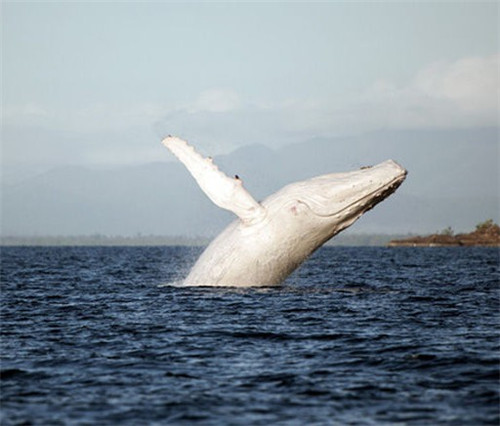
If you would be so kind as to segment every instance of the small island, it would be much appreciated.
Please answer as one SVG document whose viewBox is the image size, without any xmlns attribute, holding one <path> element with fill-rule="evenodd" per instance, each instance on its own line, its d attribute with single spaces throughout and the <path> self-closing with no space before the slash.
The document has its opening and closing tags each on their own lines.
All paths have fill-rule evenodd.
<svg viewBox="0 0 500 426">
<path fill-rule="evenodd" d="M 454 234 L 452 229 L 448 228 L 439 233 L 426 236 L 417 236 L 404 239 L 393 240 L 388 243 L 389 247 L 432 247 L 455 246 L 481 246 L 500 247 L 500 227 L 490 219 L 477 225 L 475 231 L 468 233 Z"/>
</svg>

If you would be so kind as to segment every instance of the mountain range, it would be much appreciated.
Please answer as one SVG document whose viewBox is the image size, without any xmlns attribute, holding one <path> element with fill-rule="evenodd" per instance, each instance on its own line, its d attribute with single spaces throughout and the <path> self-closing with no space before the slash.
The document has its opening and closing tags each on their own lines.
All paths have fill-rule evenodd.
<svg viewBox="0 0 500 426">
<path fill-rule="evenodd" d="M 245 146 L 225 155 L 215 157 L 214 162 L 229 175 L 238 175 L 255 198 L 260 200 L 289 183 L 322 174 L 352 170 L 391 158 L 405 167 L 410 174 L 397 192 L 364 216 L 352 227 L 350 232 L 365 233 L 427 233 L 450 227 L 457 231 L 466 231 L 487 218 L 499 222 L 499 144 L 497 127 L 484 129 L 382 131 L 356 136 L 337 138 L 317 138 L 275 149 L 257 144 Z M 233 215 L 218 208 L 206 197 L 184 167 L 165 150 L 165 161 L 145 164 L 107 167 L 79 166 L 60 166 L 38 173 L 27 170 L 12 175 L 5 170 L 2 182 L 1 229 L 2 235 L 148 235 L 213 236 L 233 219 Z"/>
</svg>

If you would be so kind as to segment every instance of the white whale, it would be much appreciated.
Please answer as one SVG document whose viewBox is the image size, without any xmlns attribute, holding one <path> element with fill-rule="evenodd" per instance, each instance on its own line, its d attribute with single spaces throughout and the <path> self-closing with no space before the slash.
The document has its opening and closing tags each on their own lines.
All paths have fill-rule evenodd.
<svg viewBox="0 0 500 426">
<path fill-rule="evenodd" d="M 332 237 L 355 222 L 361 215 L 393 193 L 406 177 L 407 171 L 392 160 L 351 172 L 328 174 L 288 185 L 259 203 L 244 189 L 241 179 L 228 177 L 214 165 L 211 158 L 203 158 L 191 145 L 179 138 L 170 136 L 161 141 L 188 169 L 204 192 L 217 206 L 231 211 L 238 216 L 204 251 L 182 283 L 188 286 L 234 286 L 238 287 L 278 285 L 312 253 Z"/>
</svg>

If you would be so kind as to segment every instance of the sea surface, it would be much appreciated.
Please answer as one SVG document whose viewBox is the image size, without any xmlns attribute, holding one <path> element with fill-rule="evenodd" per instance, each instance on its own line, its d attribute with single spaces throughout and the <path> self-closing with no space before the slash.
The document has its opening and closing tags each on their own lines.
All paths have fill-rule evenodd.
<svg viewBox="0 0 500 426">
<path fill-rule="evenodd" d="M 499 425 L 499 353 L 500 349 L 499 250 L 494 248 L 370 248 L 322 247 L 279 288 L 184 288 L 169 284 L 182 280 L 202 248 L 168 247 L 5 247 L 1 248 L 1 425 L 448 425 Z"/>
</svg>

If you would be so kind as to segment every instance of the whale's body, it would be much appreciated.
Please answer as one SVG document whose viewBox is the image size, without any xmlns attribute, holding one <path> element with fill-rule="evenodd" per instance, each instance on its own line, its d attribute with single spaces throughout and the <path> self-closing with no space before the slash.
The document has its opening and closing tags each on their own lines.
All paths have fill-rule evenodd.
<svg viewBox="0 0 500 426">
<path fill-rule="evenodd" d="M 240 179 L 227 177 L 213 164 L 211 158 L 204 158 L 182 139 L 168 136 L 163 142 L 185 165 L 208 196 L 220 207 L 233 211 L 239 218 L 230 224 L 205 250 L 190 271 L 183 284 L 197 286 L 267 286 L 279 284 L 319 247 L 335 235 L 352 224 L 364 213 L 395 191 L 406 177 L 406 171 L 391 160 L 352 172 L 328 174 L 288 185 L 259 203 L 245 190 Z"/>
</svg>

